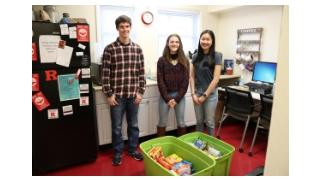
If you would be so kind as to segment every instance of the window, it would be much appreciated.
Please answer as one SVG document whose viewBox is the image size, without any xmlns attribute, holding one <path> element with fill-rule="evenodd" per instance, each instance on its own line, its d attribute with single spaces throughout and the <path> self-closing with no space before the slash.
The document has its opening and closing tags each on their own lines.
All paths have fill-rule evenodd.
<svg viewBox="0 0 320 180">
<path fill-rule="evenodd" d="M 98 39 L 97 49 L 98 57 L 100 57 L 103 53 L 104 48 L 109 44 L 115 41 L 118 36 L 118 32 L 115 26 L 115 21 L 117 17 L 121 15 L 125 15 L 129 16 L 132 20 L 132 24 L 136 24 L 133 22 L 134 20 L 134 8 L 132 7 L 114 6 L 110 6 L 104 5 L 106 6 L 99 6 L 95 9 L 99 10 L 97 12 L 97 19 L 98 17 L 97 23 L 98 35 L 97 39 Z M 130 33 L 130 37 L 131 37 L 134 42 L 136 38 L 136 36 L 135 27 L 134 29 L 133 27 Z"/>
<path fill-rule="evenodd" d="M 189 51 L 193 52 L 197 47 L 198 43 L 198 28 L 199 26 L 198 21 L 199 17 L 198 13 L 190 12 L 171 11 L 163 10 L 159 10 L 158 12 L 159 17 L 158 38 L 158 55 L 161 56 L 168 36 L 173 33 L 177 33 L 181 38 L 183 44 L 185 54 Z"/>
</svg>

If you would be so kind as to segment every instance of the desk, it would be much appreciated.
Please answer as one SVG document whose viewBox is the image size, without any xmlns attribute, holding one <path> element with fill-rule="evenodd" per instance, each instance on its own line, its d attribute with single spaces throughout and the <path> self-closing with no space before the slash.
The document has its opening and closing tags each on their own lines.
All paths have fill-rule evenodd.
<svg viewBox="0 0 320 180">
<path fill-rule="evenodd" d="M 219 94 L 217 108 L 216 106 L 215 119 L 215 124 L 218 125 L 220 121 L 223 112 L 225 97 L 225 89 L 221 87 L 218 87 Z M 252 92 L 251 90 L 252 99 L 253 97 L 254 101 L 260 101 L 260 94 L 255 92 Z M 244 90 L 245 91 L 249 91 L 249 87 L 247 86 L 227 86 L 236 89 Z"/>
<path fill-rule="evenodd" d="M 235 89 L 237 89 L 245 91 L 249 91 L 249 87 L 247 86 L 227 86 Z M 251 91 L 252 98 L 256 100 L 260 100 L 260 94 L 256 92 Z M 217 89 L 220 91 L 225 91 L 225 89 L 220 87 Z"/>
</svg>

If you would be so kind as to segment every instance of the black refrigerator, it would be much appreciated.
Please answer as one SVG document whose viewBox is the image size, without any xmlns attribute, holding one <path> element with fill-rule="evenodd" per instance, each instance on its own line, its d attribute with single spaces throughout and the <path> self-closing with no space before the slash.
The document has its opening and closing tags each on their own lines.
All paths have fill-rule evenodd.
<svg viewBox="0 0 320 180">
<path fill-rule="evenodd" d="M 89 28 L 89 24 L 62 24 L 43 22 L 32 22 L 32 175 L 40 175 L 56 169 L 61 168 L 80 163 L 96 161 L 98 147 L 97 143 L 96 122 L 94 112 L 92 86 L 90 74 L 90 51 Z"/>
</svg>

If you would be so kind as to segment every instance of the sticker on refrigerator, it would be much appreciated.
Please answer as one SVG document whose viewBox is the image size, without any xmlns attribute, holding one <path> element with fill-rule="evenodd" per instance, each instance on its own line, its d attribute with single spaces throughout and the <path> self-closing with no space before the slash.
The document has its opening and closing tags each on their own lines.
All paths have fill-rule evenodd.
<svg viewBox="0 0 320 180">
<path fill-rule="evenodd" d="M 78 42 L 89 42 L 89 29 L 88 25 L 78 25 L 76 26 L 77 30 L 77 38 Z"/>
<path fill-rule="evenodd" d="M 48 109 L 47 113 L 48 111 L 48 119 L 58 119 L 59 117 L 59 113 L 58 109 Z"/>
<path fill-rule="evenodd" d="M 41 111 L 51 105 L 50 104 L 49 102 L 42 92 L 41 91 L 37 93 L 32 96 L 32 102 L 34 105 L 38 110 L 39 111 Z"/>
<path fill-rule="evenodd" d="M 77 37 L 77 29 L 74 25 L 74 27 L 69 27 L 69 38 L 72 39 L 76 39 Z"/>
<path fill-rule="evenodd" d="M 60 40 L 59 43 L 58 48 L 64 49 L 65 45 L 66 45 L 66 41 L 62 40 Z"/>
<path fill-rule="evenodd" d="M 32 91 L 39 91 L 39 74 L 32 74 Z"/>
<path fill-rule="evenodd" d="M 79 49 L 80 48 L 84 50 L 85 50 L 86 46 L 80 43 L 78 45 Z"/>
<path fill-rule="evenodd" d="M 37 43 L 32 43 L 32 61 L 37 61 L 38 59 L 37 51 L 36 44 Z"/>
<path fill-rule="evenodd" d="M 63 108 L 63 114 L 64 116 L 68 115 L 72 115 L 73 113 L 73 109 L 72 105 L 69 105 L 61 107 Z"/>
<path fill-rule="evenodd" d="M 85 54 L 82 52 L 76 52 L 76 56 L 83 56 Z"/>
<path fill-rule="evenodd" d="M 65 101 L 69 100 L 78 99 L 80 98 L 79 81 L 79 80 L 75 78 L 76 74 L 68 74 L 64 75 L 58 75 L 58 86 L 60 101 Z"/>
<path fill-rule="evenodd" d="M 82 70 L 82 78 L 90 78 L 90 68 L 82 68 L 81 72 Z"/>
<path fill-rule="evenodd" d="M 89 93 L 89 84 L 80 84 L 80 94 L 87 93 Z"/>
<path fill-rule="evenodd" d="M 69 35 L 69 33 L 68 24 L 60 24 L 60 27 L 61 35 Z"/>
<path fill-rule="evenodd" d="M 89 106 L 89 96 L 82 96 L 84 97 L 80 97 L 80 106 Z"/>
</svg>

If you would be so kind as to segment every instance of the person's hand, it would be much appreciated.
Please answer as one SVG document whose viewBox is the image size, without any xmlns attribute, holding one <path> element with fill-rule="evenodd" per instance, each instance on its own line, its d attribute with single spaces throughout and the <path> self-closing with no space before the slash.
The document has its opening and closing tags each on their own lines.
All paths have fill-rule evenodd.
<svg viewBox="0 0 320 180">
<path fill-rule="evenodd" d="M 117 103 L 116 98 L 114 94 L 110 97 L 107 97 L 107 101 L 110 106 L 114 106 L 118 105 L 118 101 Z"/>
<path fill-rule="evenodd" d="M 199 101 L 199 97 L 195 94 L 192 95 L 193 102 L 197 105 L 201 105 L 201 103 Z"/>
<path fill-rule="evenodd" d="M 204 96 L 200 96 L 198 99 L 199 103 L 202 104 L 205 102 L 206 98 Z"/>
<path fill-rule="evenodd" d="M 172 99 L 168 102 L 168 106 L 171 108 L 174 108 L 176 105 L 177 104 L 175 100 L 173 99 Z"/>
<path fill-rule="evenodd" d="M 140 104 L 141 100 L 142 100 L 142 96 L 138 93 L 136 93 L 136 97 L 134 103 L 135 104 L 137 105 Z"/>
</svg>

